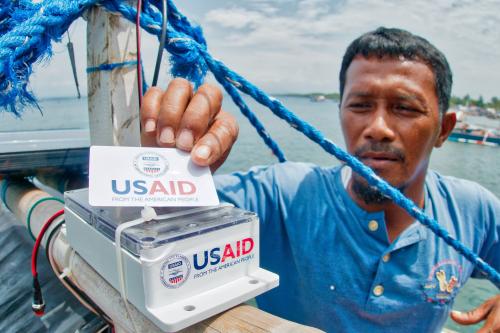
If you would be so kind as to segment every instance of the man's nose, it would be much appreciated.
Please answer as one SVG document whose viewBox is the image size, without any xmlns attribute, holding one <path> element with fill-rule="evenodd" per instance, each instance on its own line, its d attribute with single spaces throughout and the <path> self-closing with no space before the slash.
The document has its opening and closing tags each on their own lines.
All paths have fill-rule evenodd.
<svg viewBox="0 0 500 333">
<path fill-rule="evenodd" d="M 390 120 L 386 111 L 381 108 L 374 113 L 369 122 L 363 133 L 365 138 L 371 141 L 382 142 L 392 142 L 395 138 L 395 133 L 390 124 Z"/>
</svg>

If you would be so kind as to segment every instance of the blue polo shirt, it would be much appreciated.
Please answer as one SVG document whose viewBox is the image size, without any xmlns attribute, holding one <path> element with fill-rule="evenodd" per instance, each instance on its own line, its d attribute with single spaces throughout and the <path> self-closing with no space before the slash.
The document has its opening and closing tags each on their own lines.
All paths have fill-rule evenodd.
<svg viewBox="0 0 500 333">
<path fill-rule="evenodd" d="M 261 266 L 280 275 L 280 286 L 256 299 L 261 309 L 290 320 L 319 328 L 328 332 L 439 332 L 444 324 L 455 297 L 470 276 L 482 277 L 468 261 L 418 222 L 411 225 L 392 243 L 388 240 L 383 212 L 368 213 L 360 208 L 347 193 L 342 177 L 342 167 L 324 168 L 308 164 L 288 162 L 267 167 L 252 168 L 249 172 L 214 177 L 220 200 L 257 213 L 260 218 L 260 254 Z M 475 183 L 450 177 L 444 177 L 429 170 L 425 185 L 425 210 L 456 238 L 472 249 L 496 269 L 500 270 L 500 202 L 494 195 Z"/>
</svg>

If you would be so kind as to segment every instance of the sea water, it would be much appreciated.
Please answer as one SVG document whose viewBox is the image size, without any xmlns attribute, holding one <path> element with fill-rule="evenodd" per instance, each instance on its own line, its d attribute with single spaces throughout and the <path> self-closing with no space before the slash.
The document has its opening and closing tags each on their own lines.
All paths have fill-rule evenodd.
<svg viewBox="0 0 500 333">
<path fill-rule="evenodd" d="M 431 160 L 431 168 L 443 174 L 477 181 L 500 198 L 500 148 L 452 142 L 448 141 L 440 148 L 434 150 Z M 0 132 L 21 131 L 34 131 L 57 129 L 75 129 L 88 128 L 87 104 L 86 99 L 60 98 L 43 100 L 39 103 L 43 112 L 32 108 L 25 111 L 22 118 L 18 119 L 7 113 L 0 113 Z M 276 117 L 268 110 L 260 106 L 255 101 L 247 101 L 252 110 L 259 116 L 267 130 L 283 149 L 288 160 L 314 163 L 323 166 L 339 165 L 338 161 L 304 136 Z M 218 173 L 225 173 L 238 170 L 245 170 L 255 165 L 267 165 L 278 161 L 263 142 L 249 123 L 229 99 L 226 95 L 223 108 L 236 116 L 240 125 L 239 138 L 225 164 L 219 169 Z M 337 102 L 328 100 L 324 102 L 312 102 L 305 98 L 291 97 L 278 98 L 291 110 L 320 130 L 330 139 L 344 148 L 342 132 L 340 126 Z M 470 279 L 457 298 L 454 308 L 458 310 L 470 310 L 498 292 L 490 282 Z M 492 128 L 500 128 L 500 121 L 471 117 L 468 121 L 487 125 Z M 464 327 L 448 321 L 447 327 L 460 332 L 475 332 L 480 325 Z"/>
</svg>

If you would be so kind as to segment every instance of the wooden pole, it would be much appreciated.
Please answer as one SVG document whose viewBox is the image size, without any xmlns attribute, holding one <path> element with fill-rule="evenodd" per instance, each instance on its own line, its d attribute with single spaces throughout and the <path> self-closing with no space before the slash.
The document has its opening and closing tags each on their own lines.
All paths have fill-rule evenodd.
<svg viewBox="0 0 500 333">
<path fill-rule="evenodd" d="M 140 146 L 140 128 L 136 68 L 135 66 L 118 67 L 110 71 L 96 71 L 88 74 L 88 104 L 91 145 Z M 104 64 L 110 64 L 136 60 L 136 40 L 134 26 L 119 15 L 111 14 L 98 6 L 94 6 L 87 14 L 87 67 L 92 68 Z"/>
</svg>

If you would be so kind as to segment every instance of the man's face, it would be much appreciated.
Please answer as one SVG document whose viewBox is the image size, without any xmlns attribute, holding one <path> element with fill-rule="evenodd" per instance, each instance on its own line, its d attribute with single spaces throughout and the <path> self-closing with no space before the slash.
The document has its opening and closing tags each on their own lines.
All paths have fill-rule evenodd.
<svg viewBox="0 0 500 333">
<path fill-rule="evenodd" d="M 370 167 L 380 176 L 396 187 L 404 189 L 418 179 L 424 179 L 432 149 L 441 145 L 447 137 L 449 124 L 449 115 L 442 118 L 447 126 L 442 130 L 433 72 L 424 62 L 409 60 L 385 58 L 379 59 L 375 57 L 367 58 L 357 55 L 348 68 L 341 106 L 340 118 L 344 136 L 348 151 L 358 157 L 362 162 Z M 355 175 L 354 181 L 361 181 L 360 177 Z"/>
</svg>

